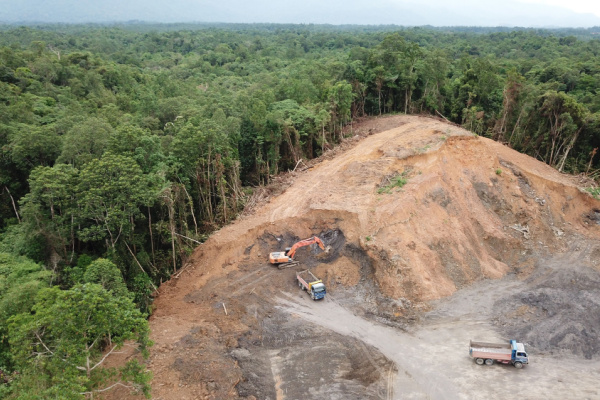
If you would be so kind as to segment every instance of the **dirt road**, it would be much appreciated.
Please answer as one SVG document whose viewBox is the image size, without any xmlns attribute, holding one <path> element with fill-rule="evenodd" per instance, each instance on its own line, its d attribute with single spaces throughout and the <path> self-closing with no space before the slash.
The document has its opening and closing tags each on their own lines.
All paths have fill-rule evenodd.
<svg viewBox="0 0 600 400">
<path fill-rule="evenodd" d="M 381 353 L 394 362 L 398 371 L 394 376 L 393 399 L 481 399 L 518 397 L 525 399 L 600 399 L 600 362 L 584 360 L 570 355 L 547 355 L 536 353 L 535 349 L 530 350 L 531 363 L 522 370 L 502 365 L 478 366 L 468 357 L 468 344 L 470 339 L 505 340 L 494 328 L 492 320 L 494 305 L 497 301 L 526 290 L 526 284 L 510 276 L 501 280 L 480 282 L 458 292 L 450 298 L 440 302 L 433 311 L 425 315 L 422 322 L 407 332 L 381 325 L 357 316 L 343 307 L 331 296 L 324 302 L 313 302 L 290 293 L 284 293 L 278 300 L 278 307 L 294 315 L 343 335 L 350 336 L 378 349 Z"/>
</svg>

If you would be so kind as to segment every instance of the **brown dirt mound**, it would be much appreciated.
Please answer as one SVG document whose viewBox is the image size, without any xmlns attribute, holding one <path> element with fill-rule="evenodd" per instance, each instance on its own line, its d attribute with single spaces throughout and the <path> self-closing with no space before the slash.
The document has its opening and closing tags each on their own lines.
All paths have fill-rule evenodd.
<svg viewBox="0 0 600 400">
<path fill-rule="evenodd" d="M 314 363 L 299 362 L 295 371 L 289 363 L 302 357 L 302 348 L 314 348 L 323 339 L 320 351 L 336 360 L 336 373 L 328 378 L 337 388 L 351 387 L 355 397 L 344 397 L 344 392 L 314 392 L 340 398 L 374 398 L 391 365 L 374 349 L 363 350 L 370 356 L 367 369 L 362 360 L 350 355 L 355 344 L 341 341 L 330 333 L 309 328 L 277 310 L 276 294 L 294 288 L 294 269 L 280 270 L 267 264 L 268 253 L 286 248 L 297 240 L 319 234 L 332 251 L 324 255 L 315 245 L 298 251 L 297 260 L 324 279 L 333 298 L 357 314 L 400 329 L 418 318 L 419 312 L 428 308 L 427 301 L 442 298 L 476 281 L 515 273 L 527 280 L 535 268 L 532 259 L 565 251 L 573 237 L 600 237 L 600 227 L 595 219 L 598 202 L 580 191 L 575 180 L 535 160 L 488 139 L 477 137 L 461 128 L 429 118 L 408 116 L 373 119 L 355 127 L 356 136 L 345 142 L 341 148 L 277 181 L 277 188 L 258 192 L 263 204 L 253 201 L 251 209 L 234 223 L 220 230 L 195 251 L 188 267 L 176 278 L 161 286 L 151 321 L 152 338 L 155 342 L 150 366 L 154 374 L 153 397 L 165 399 L 202 398 L 285 398 L 285 391 L 293 389 L 277 379 L 303 370 L 311 380 L 320 377 L 309 372 Z M 541 288 L 524 297 L 532 302 L 544 295 Z M 390 185 L 398 174 L 407 180 L 403 187 Z"/>
<path fill-rule="evenodd" d="M 496 302 L 494 323 L 509 337 L 517 337 L 541 351 L 552 354 L 557 353 L 571 353 L 591 359 L 600 353 L 600 269 L 598 265 L 599 244 L 584 240 L 579 240 L 564 254 L 544 258 L 537 261 L 536 267 L 526 279 L 527 289 L 519 293 Z"/>
</svg>

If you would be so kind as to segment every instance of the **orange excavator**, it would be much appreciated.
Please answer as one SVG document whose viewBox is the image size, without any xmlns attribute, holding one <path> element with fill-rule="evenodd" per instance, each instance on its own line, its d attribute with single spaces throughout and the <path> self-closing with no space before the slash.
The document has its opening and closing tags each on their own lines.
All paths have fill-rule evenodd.
<svg viewBox="0 0 600 400">
<path fill-rule="evenodd" d="M 283 252 L 273 252 L 269 254 L 269 261 L 273 264 L 286 264 L 294 262 L 293 258 L 297 250 L 302 247 L 317 243 L 322 250 L 325 250 L 325 246 L 321 239 L 314 235 L 313 237 L 306 239 L 300 241 L 296 243 L 290 248 Z"/>
</svg>

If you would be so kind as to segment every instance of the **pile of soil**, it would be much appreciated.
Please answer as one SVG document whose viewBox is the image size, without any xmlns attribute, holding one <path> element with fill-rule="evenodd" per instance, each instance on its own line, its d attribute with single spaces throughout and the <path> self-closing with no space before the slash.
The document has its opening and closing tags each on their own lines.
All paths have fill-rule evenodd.
<svg viewBox="0 0 600 400">
<path fill-rule="evenodd" d="M 571 353 L 591 359 L 600 353 L 600 271 L 598 267 L 600 247 L 597 243 L 575 240 L 576 245 L 563 255 L 540 260 L 529 277 L 525 279 L 527 289 L 506 299 L 499 301 L 495 306 L 495 323 L 508 337 L 517 338 L 539 351 L 552 354 Z"/>
<path fill-rule="evenodd" d="M 576 242 L 597 243 L 600 236 L 598 201 L 581 191 L 575 178 L 559 173 L 546 165 L 485 138 L 478 137 L 461 128 L 430 118 L 406 116 L 371 119 L 353 127 L 356 134 L 338 149 L 277 180 L 273 187 L 258 191 L 247 212 L 230 225 L 221 229 L 195 251 L 187 268 L 160 288 L 151 323 L 153 347 L 150 368 L 154 372 L 153 393 L 157 399 L 298 398 L 310 393 L 331 398 L 376 398 L 394 367 L 374 349 L 362 350 L 368 357 L 368 368 L 353 354 L 356 343 L 315 326 L 309 326 L 276 308 L 281 291 L 290 291 L 303 302 L 307 294 L 296 289 L 295 272 L 308 267 L 327 284 L 328 298 L 357 315 L 401 330 L 416 322 L 432 301 L 446 297 L 475 282 L 513 274 L 528 282 L 530 290 L 496 305 L 498 326 L 542 349 L 566 348 L 590 358 L 597 353 L 598 319 L 590 310 L 598 310 L 597 269 L 588 264 L 569 270 L 557 265 L 544 271 L 534 260 L 556 258 Z M 280 270 L 267 263 L 268 252 L 284 250 L 296 241 L 318 234 L 329 249 L 325 253 L 315 245 L 298 250 L 299 267 Z M 320 353 L 333 360 L 321 367 L 304 357 L 318 358 Z M 547 335 L 536 337 L 534 333 L 542 324 Z M 401 175 L 407 181 L 403 186 L 391 178 Z M 290 395 L 294 385 L 305 388 Z"/>
</svg>

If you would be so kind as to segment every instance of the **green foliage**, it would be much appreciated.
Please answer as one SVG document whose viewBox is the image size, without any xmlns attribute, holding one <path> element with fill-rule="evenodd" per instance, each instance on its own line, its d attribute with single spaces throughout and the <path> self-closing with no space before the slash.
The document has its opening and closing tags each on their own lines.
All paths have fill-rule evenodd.
<svg viewBox="0 0 600 400">
<path fill-rule="evenodd" d="M 497 170 L 496 168 L 495 174 L 500 176 L 502 174 L 502 170 L 498 168 Z"/>
<path fill-rule="evenodd" d="M 45 260 L 47 256 L 44 240 L 40 235 L 35 232 L 31 232 L 23 222 L 22 224 L 12 225 L 7 228 L 4 232 L 0 234 L 0 252 L 21 255 L 26 257 L 32 260 L 41 262 Z"/>
<path fill-rule="evenodd" d="M 105 292 L 132 299 L 139 309 L 150 312 L 153 287 L 175 271 L 192 249 L 187 237 L 200 241 L 238 214 L 251 190 L 241 185 L 267 184 L 277 172 L 294 169 L 300 160 L 319 156 L 342 140 L 354 118 L 385 113 L 428 113 L 449 119 L 478 135 L 487 136 L 537 158 L 561 170 L 580 173 L 598 170 L 599 159 L 594 149 L 600 148 L 600 43 L 589 29 L 553 30 L 494 28 L 442 28 L 354 27 L 275 25 L 125 25 L 118 27 L 75 26 L 6 27 L 0 33 L 0 251 L 23 255 L 53 267 L 52 283 L 69 293 L 84 284 L 99 283 Z M 29 387 L 31 396 L 61 397 L 60 390 L 89 390 L 93 385 L 79 378 L 79 369 L 60 378 L 36 379 L 36 374 L 21 375 L 19 388 Z M 407 182 L 402 173 L 381 183 L 378 193 L 390 193 Z"/>
<path fill-rule="evenodd" d="M 37 232 L 43 237 L 49 248 L 67 260 L 69 249 L 73 242 L 75 215 L 78 209 L 76 200 L 77 192 L 76 185 L 78 181 L 78 171 L 69 165 L 60 164 L 53 167 L 39 166 L 31 172 L 29 183 L 30 191 L 21 201 L 23 214 L 25 222 L 25 228 L 30 232 Z"/>
<path fill-rule="evenodd" d="M 61 154 L 56 161 L 60 163 L 67 163 L 79 168 L 90 161 L 101 157 L 107 146 L 107 144 L 113 133 L 113 128 L 104 120 L 96 117 L 92 117 L 73 126 L 64 136 L 64 141 Z"/>
<path fill-rule="evenodd" d="M 152 300 L 153 302 L 152 294 L 154 291 L 152 286 L 152 282 L 149 276 L 145 274 L 136 274 L 132 281 L 131 290 L 133 293 L 133 298 L 134 302 L 142 312 L 150 313 L 152 310 Z"/>
<path fill-rule="evenodd" d="M 590 193 L 595 199 L 599 199 L 600 201 L 600 187 L 589 187 L 591 188 L 586 188 L 586 191 Z"/>
<path fill-rule="evenodd" d="M 83 241 L 97 241 L 107 238 L 113 248 L 123 232 L 132 228 L 133 219 L 140 215 L 140 206 L 149 206 L 155 201 L 157 189 L 147 177 L 143 175 L 142 171 L 138 164 L 130 158 L 108 153 L 100 159 L 89 162 L 82 170 L 79 176 L 78 193 L 78 202 L 81 207 L 80 218 L 93 223 L 80 230 L 79 235 Z"/>
<path fill-rule="evenodd" d="M 36 295 L 40 290 L 49 286 L 51 273 L 43 269 L 43 267 L 24 257 L 13 256 L 9 254 L 0 252 L 0 370 L 7 371 L 12 371 L 12 363 L 10 347 L 8 343 L 8 320 L 13 316 L 23 313 L 27 313 L 32 308 Z"/>
<path fill-rule="evenodd" d="M 61 140 L 59 136 L 45 127 L 39 127 L 27 125 L 20 125 L 14 132 L 9 143 L 12 161 L 21 169 L 27 171 L 33 166 L 41 165 L 46 166 L 51 165 L 59 154 L 61 146 Z"/>
<path fill-rule="evenodd" d="M 129 297 L 120 297 L 96 284 L 77 285 L 69 290 L 61 290 L 57 287 L 39 290 L 31 313 L 24 313 L 11 317 L 9 321 L 9 338 L 13 351 L 13 356 L 19 375 L 12 384 L 15 392 L 21 397 L 55 397 L 79 399 L 84 397 L 82 393 L 93 393 L 106 387 L 115 379 L 143 393 L 148 393 L 149 376 L 142 367 L 131 363 L 116 371 L 105 370 L 103 352 L 109 353 L 122 347 L 125 341 L 135 340 L 143 356 L 147 357 L 147 346 L 151 344 L 148 339 L 148 324 L 144 316 L 135 307 Z"/>
<path fill-rule="evenodd" d="M 83 282 L 88 283 L 96 283 L 103 287 L 107 291 L 112 292 L 115 296 L 124 297 L 128 297 L 129 293 L 123 279 L 120 271 L 115 264 L 105 259 L 97 259 L 88 266 L 83 276 Z"/>
<path fill-rule="evenodd" d="M 408 181 L 405 173 L 401 173 L 399 174 L 395 174 L 391 176 L 385 178 L 383 183 L 380 186 L 377 191 L 378 194 L 386 193 L 387 194 L 391 193 L 394 188 L 401 189 Z"/>
</svg>

